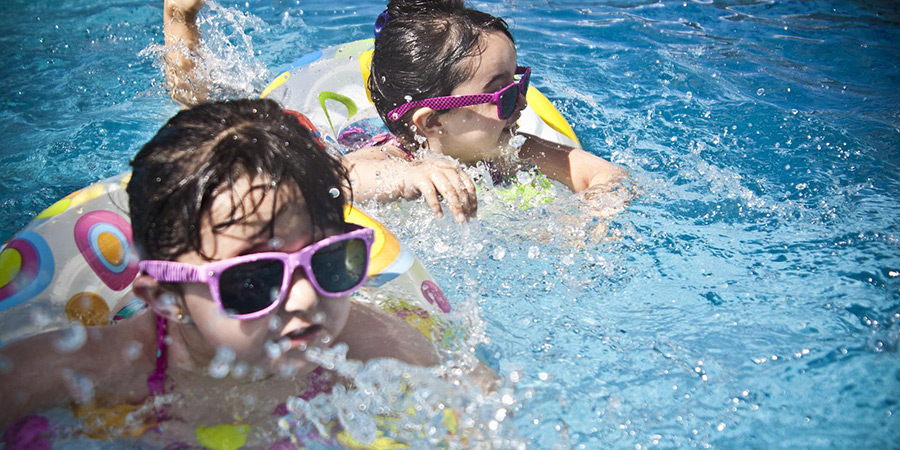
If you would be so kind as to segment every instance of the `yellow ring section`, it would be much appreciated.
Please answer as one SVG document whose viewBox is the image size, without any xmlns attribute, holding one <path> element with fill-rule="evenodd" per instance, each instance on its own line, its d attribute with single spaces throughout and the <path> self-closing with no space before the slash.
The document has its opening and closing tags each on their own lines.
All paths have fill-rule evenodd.
<svg viewBox="0 0 900 450">
<path fill-rule="evenodd" d="M 12 281 L 17 276 L 21 269 L 22 263 L 22 256 L 18 250 L 10 248 L 5 248 L 0 254 L 0 288 L 4 287 Z"/>
<path fill-rule="evenodd" d="M 537 88 L 530 86 L 526 94 L 527 103 L 532 107 L 545 123 L 558 132 L 569 137 L 580 144 L 580 142 L 571 126 L 550 101 Z"/>
<path fill-rule="evenodd" d="M 400 253 L 400 244 L 398 239 L 385 227 L 374 219 L 349 204 L 345 206 L 345 219 L 347 222 L 374 229 L 375 240 L 372 246 L 368 276 L 374 276 L 381 272 L 397 259 Z"/>
<path fill-rule="evenodd" d="M 368 83 L 371 71 L 371 63 L 373 58 L 374 50 L 375 49 L 371 49 L 362 53 L 359 57 L 359 61 L 358 61 L 360 69 L 363 79 L 363 85 L 368 99 L 371 104 L 374 104 L 372 100 L 371 92 L 369 88 Z"/>
</svg>

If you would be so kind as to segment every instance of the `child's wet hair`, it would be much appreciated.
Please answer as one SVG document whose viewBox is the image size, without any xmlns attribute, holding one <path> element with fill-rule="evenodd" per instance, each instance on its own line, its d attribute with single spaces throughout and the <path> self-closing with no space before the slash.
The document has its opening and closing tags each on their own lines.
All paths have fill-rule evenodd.
<svg viewBox="0 0 900 450">
<path fill-rule="evenodd" d="M 183 254 L 193 251 L 208 259 L 203 251 L 201 234 L 204 224 L 212 224 L 213 233 L 239 222 L 253 213 L 261 205 L 247 205 L 233 200 L 231 212 L 223 221 L 213 223 L 211 207 L 217 195 L 230 195 L 236 182 L 249 176 L 254 189 L 263 189 L 266 194 L 287 192 L 293 197 L 302 197 L 316 230 L 334 229 L 343 230 L 344 191 L 349 191 L 348 174 L 338 159 L 328 153 L 307 128 L 301 125 L 296 117 L 284 112 L 279 104 L 271 100 L 235 100 L 200 105 L 177 114 L 142 148 L 131 163 L 133 174 L 127 188 L 134 241 L 140 256 L 145 259 L 172 260 Z M 274 228 L 274 216 L 268 226 Z"/>
<path fill-rule="evenodd" d="M 390 18 L 376 38 L 370 78 L 368 84 L 376 108 L 383 121 L 392 133 L 400 138 L 406 148 L 414 148 L 418 146 L 413 133 L 408 127 L 414 109 L 398 121 L 388 120 L 387 113 L 398 106 L 411 100 L 450 95 L 454 88 L 473 76 L 474 67 L 459 63 L 464 59 L 484 52 L 483 34 L 498 31 L 514 41 L 504 20 L 474 9 L 466 8 L 462 0 L 391 0 L 388 5 L 386 11 Z"/>
</svg>

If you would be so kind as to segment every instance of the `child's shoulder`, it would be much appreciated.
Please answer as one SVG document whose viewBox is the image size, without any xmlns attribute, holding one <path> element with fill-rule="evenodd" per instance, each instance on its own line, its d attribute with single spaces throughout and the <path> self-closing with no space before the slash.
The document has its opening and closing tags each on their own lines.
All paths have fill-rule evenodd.
<svg viewBox="0 0 900 450">
<path fill-rule="evenodd" d="M 338 341 L 348 345 L 348 359 L 355 359 L 365 361 L 377 358 L 395 358 L 418 366 L 430 366 L 435 365 L 439 362 L 433 342 L 419 331 L 401 318 L 383 311 L 352 301 L 349 317 Z"/>
</svg>

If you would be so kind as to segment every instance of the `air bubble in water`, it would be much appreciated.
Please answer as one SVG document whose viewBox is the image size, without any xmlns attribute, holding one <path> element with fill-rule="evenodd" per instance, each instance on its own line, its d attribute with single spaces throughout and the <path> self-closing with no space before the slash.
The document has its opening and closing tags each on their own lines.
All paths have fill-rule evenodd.
<svg viewBox="0 0 900 450">
<path fill-rule="evenodd" d="M 177 302 L 177 298 L 172 292 L 164 291 L 159 297 L 159 302 L 158 307 L 163 315 L 168 315 L 175 316 L 179 311 L 175 310 L 178 308 Z"/>
<path fill-rule="evenodd" d="M 527 139 L 524 135 L 519 134 L 515 134 L 509 139 L 508 144 L 510 147 L 518 149 L 523 146 Z"/>
<path fill-rule="evenodd" d="M 131 341 L 127 342 L 123 351 L 123 356 L 127 362 L 131 362 L 135 361 L 140 358 L 143 348 L 143 344 L 137 341 Z"/>
<path fill-rule="evenodd" d="M 86 329 L 81 323 L 74 323 L 71 327 L 63 331 L 60 335 L 54 342 L 54 347 L 62 353 L 70 353 L 79 349 L 86 343 Z"/>
<path fill-rule="evenodd" d="M 40 307 L 36 307 L 31 311 L 30 315 L 30 319 L 32 323 L 35 327 L 39 329 L 46 328 L 51 321 L 51 317 L 49 313 L 46 308 Z"/>
<path fill-rule="evenodd" d="M 243 362 L 237 362 L 233 367 L 231 371 L 231 375 L 233 378 L 240 379 L 245 377 L 249 371 L 248 365 Z"/>
<path fill-rule="evenodd" d="M 283 320 L 277 315 L 272 315 L 268 321 L 268 330 L 272 332 L 280 330 L 283 326 Z"/>
<path fill-rule="evenodd" d="M 267 341 L 264 346 L 264 350 L 266 354 L 269 359 L 275 359 L 279 358 L 282 354 L 282 349 L 280 344 L 274 341 Z"/>
<path fill-rule="evenodd" d="M 339 408 L 339 419 L 343 427 L 356 440 L 362 444 L 366 445 L 374 443 L 377 436 L 377 428 L 375 423 L 371 416 L 367 414 L 355 412 L 353 408 L 348 405 L 341 405 Z M 352 398 L 345 399 L 350 402 Z"/>
<path fill-rule="evenodd" d="M 277 237 L 272 237 L 268 242 L 269 248 L 272 250 L 279 250 L 283 247 L 285 243 L 283 239 L 279 237 L 275 236 Z"/>
<path fill-rule="evenodd" d="M 75 402 L 79 404 L 88 404 L 93 400 L 95 392 L 94 384 L 91 379 L 70 369 L 66 368 L 61 371 L 66 386 Z"/>
<path fill-rule="evenodd" d="M 209 375 L 214 378 L 221 379 L 228 375 L 236 358 L 234 350 L 226 346 L 222 346 L 217 349 L 216 354 L 209 364 L 207 368 Z"/>
<path fill-rule="evenodd" d="M 760 88 L 756 91 L 756 95 L 759 96 L 765 95 L 764 94 L 766 89 Z"/>
<path fill-rule="evenodd" d="M 517 183 L 524 185 L 530 184 L 534 178 L 534 174 L 526 170 L 522 170 L 516 173 L 516 179 Z"/>
</svg>

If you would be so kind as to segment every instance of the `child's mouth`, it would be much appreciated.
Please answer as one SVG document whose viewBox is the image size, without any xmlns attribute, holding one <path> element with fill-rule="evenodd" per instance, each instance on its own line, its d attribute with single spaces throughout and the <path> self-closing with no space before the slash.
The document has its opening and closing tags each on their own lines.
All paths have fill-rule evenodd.
<svg viewBox="0 0 900 450">
<path fill-rule="evenodd" d="M 290 349 L 298 349 L 305 350 L 315 339 L 318 334 L 322 329 L 322 325 L 316 324 L 308 327 L 299 329 L 285 335 L 283 339 L 287 339 L 290 343 Z"/>
</svg>

